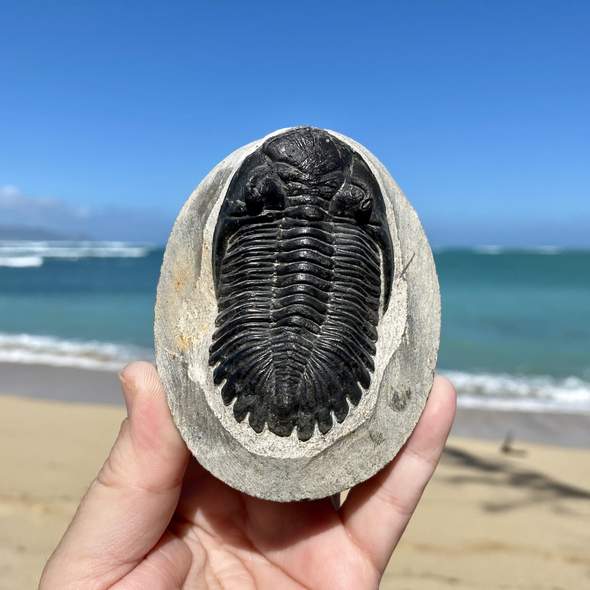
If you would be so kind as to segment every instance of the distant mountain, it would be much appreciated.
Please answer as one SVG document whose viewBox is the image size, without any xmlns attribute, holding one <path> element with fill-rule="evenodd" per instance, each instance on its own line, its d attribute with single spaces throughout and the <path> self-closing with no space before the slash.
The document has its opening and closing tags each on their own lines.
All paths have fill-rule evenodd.
<svg viewBox="0 0 590 590">
<path fill-rule="evenodd" d="M 30 196 L 13 186 L 0 186 L 0 239 L 33 239 L 44 240 L 67 239 L 81 239 L 165 243 L 171 228 L 174 216 L 155 208 L 108 206 L 94 208 L 71 203 L 60 199 Z"/>
<path fill-rule="evenodd" d="M 87 236 L 79 235 L 74 235 L 76 236 L 56 232 L 44 228 L 23 226 L 0 226 L 0 240 L 25 240 L 46 241 L 69 240 L 78 240 L 87 239 Z"/>
</svg>

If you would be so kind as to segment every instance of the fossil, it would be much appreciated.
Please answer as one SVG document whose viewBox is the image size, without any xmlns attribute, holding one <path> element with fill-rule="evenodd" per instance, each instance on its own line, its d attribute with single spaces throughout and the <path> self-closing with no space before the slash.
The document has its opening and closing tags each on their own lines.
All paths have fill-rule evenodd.
<svg viewBox="0 0 590 590">
<path fill-rule="evenodd" d="M 238 423 L 246 420 L 254 431 L 260 433 L 266 427 L 277 436 L 290 436 L 294 429 L 302 442 L 312 437 L 317 423 L 319 433 L 326 434 L 334 424 L 346 420 L 350 404 L 357 405 L 369 388 L 374 365 L 379 320 L 389 304 L 393 272 L 393 254 L 383 197 L 377 181 L 363 158 L 349 146 L 324 130 L 305 127 L 292 129 L 270 138 L 243 161 L 230 183 L 217 219 L 212 248 L 213 276 L 218 308 L 209 359 L 214 378 L 226 407 L 233 403 L 233 414 Z"/>
<path fill-rule="evenodd" d="M 176 220 L 165 251 L 157 293 L 154 324 L 156 361 L 166 392 L 171 415 L 188 448 L 204 468 L 232 488 L 256 497 L 282 502 L 329 497 L 370 478 L 394 458 L 410 436 L 428 399 L 436 364 L 440 330 L 440 296 L 433 256 L 416 212 L 383 164 L 364 145 L 335 131 L 297 128 L 275 131 L 233 151 L 211 169 L 188 198 Z"/>
</svg>

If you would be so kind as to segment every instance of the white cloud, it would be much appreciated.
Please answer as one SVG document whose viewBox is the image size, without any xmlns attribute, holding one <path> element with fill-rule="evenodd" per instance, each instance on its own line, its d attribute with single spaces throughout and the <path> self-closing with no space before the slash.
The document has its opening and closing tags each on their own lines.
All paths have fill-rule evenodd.
<svg viewBox="0 0 590 590">
<path fill-rule="evenodd" d="M 44 197 L 34 197 L 26 195 L 17 187 L 13 185 L 0 186 L 0 208 L 4 213 L 13 217 L 20 217 L 23 223 L 27 223 L 28 218 L 35 218 L 40 214 L 46 214 L 56 211 L 70 215 L 76 216 L 76 209 L 70 207 L 64 202 L 56 198 Z"/>
<path fill-rule="evenodd" d="M 10 203 L 18 200 L 22 193 L 20 191 L 17 186 L 11 185 L 0 186 L 0 205 L 6 203 Z"/>
<path fill-rule="evenodd" d="M 101 239 L 113 239 L 161 242 L 166 239 L 170 226 L 170 220 L 160 211 L 113 207 L 106 207 L 97 209 L 84 205 L 72 205 L 61 199 L 28 195 L 14 185 L 2 185 L 0 189 L 0 226 L 32 227 L 45 229 L 68 236 Z M 128 222 L 132 219 L 133 223 Z"/>
</svg>

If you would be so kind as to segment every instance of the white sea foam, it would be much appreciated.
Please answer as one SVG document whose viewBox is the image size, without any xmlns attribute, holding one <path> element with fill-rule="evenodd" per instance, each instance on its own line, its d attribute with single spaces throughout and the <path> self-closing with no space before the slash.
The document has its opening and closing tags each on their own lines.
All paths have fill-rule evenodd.
<svg viewBox="0 0 590 590">
<path fill-rule="evenodd" d="M 590 413 L 590 382 L 574 376 L 559 379 L 549 376 L 526 376 L 506 374 L 478 373 L 471 373 L 455 371 L 441 371 L 454 382 L 459 395 L 458 399 L 461 406 L 503 409 L 516 409 L 532 411 L 554 411 Z"/>
<path fill-rule="evenodd" d="M 146 256 L 154 247 L 148 244 L 140 244 L 112 241 L 103 242 L 93 241 L 32 241 L 0 240 L 0 266 L 13 267 L 28 267 L 41 266 L 48 259 L 55 259 L 75 261 L 86 258 L 138 258 Z"/>
<path fill-rule="evenodd" d="M 0 256 L 0 267 L 21 268 L 34 267 L 38 267 L 42 266 L 43 262 L 43 257 L 39 256 Z"/>
<path fill-rule="evenodd" d="M 505 247 L 497 245 L 484 245 L 473 248 L 473 251 L 480 254 L 494 255 L 505 254 L 528 254 L 551 255 L 559 254 L 566 251 L 558 246 L 548 245 L 544 245 L 532 247 L 517 248 Z"/>
<path fill-rule="evenodd" d="M 479 254 L 493 255 L 501 254 L 506 251 L 503 247 L 495 245 L 484 245 L 478 246 L 473 248 L 473 251 Z"/>
<path fill-rule="evenodd" d="M 137 359 L 153 360 L 153 351 L 133 346 L 93 341 L 82 341 L 68 340 L 47 336 L 24 334 L 6 334 L 0 333 L 0 362 L 6 362 L 28 364 L 38 364 L 65 367 L 75 367 L 87 369 L 118 370 L 131 361 Z"/>
<path fill-rule="evenodd" d="M 573 253 L 589 253 L 590 249 L 561 247 L 553 245 L 546 245 L 526 247 L 516 247 L 496 245 L 482 245 L 471 247 L 461 247 L 445 246 L 433 247 L 434 252 L 438 254 L 457 253 L 470 253 L 482 255 L 510 255 L 517 254 L 540 255 L 555 255 Z"/>
</svg>

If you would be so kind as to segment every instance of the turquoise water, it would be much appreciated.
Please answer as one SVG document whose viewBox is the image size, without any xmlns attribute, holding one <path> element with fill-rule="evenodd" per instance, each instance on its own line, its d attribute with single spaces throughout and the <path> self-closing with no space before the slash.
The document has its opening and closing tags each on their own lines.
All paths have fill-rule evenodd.
<svg viewBox="0 0 590 590">
<path fill-rule="evenodd" d="M 478 250 L 447 250 L 435 254 L 443 302 L 442 340 L 439 361 L 439 369 L 450 374 L 457 384 L 465 404 L 480 404 L 590 410 L 590 252 L 545 250 L 529 251 L 505 251 L 490 248 Z M 151 356 L 153 308 L 163 250 L 122 244 L 96 245 L 34 243 L 28 244 L 0 243 L 0 360 L 100 367 L 113 367 L 130 358 Z"/>
<path fill-rule="evenodd" d="M 459 251 L 448 251 L 436 255 L 443 305 L 442 342 L 439 365 L 449 369 L 527 374 L 545 374 L 557 377 L 577 376 L 590 380 L 590 252 L 537 253 L 515 252 L 498 253 Z"/>
</svg>

